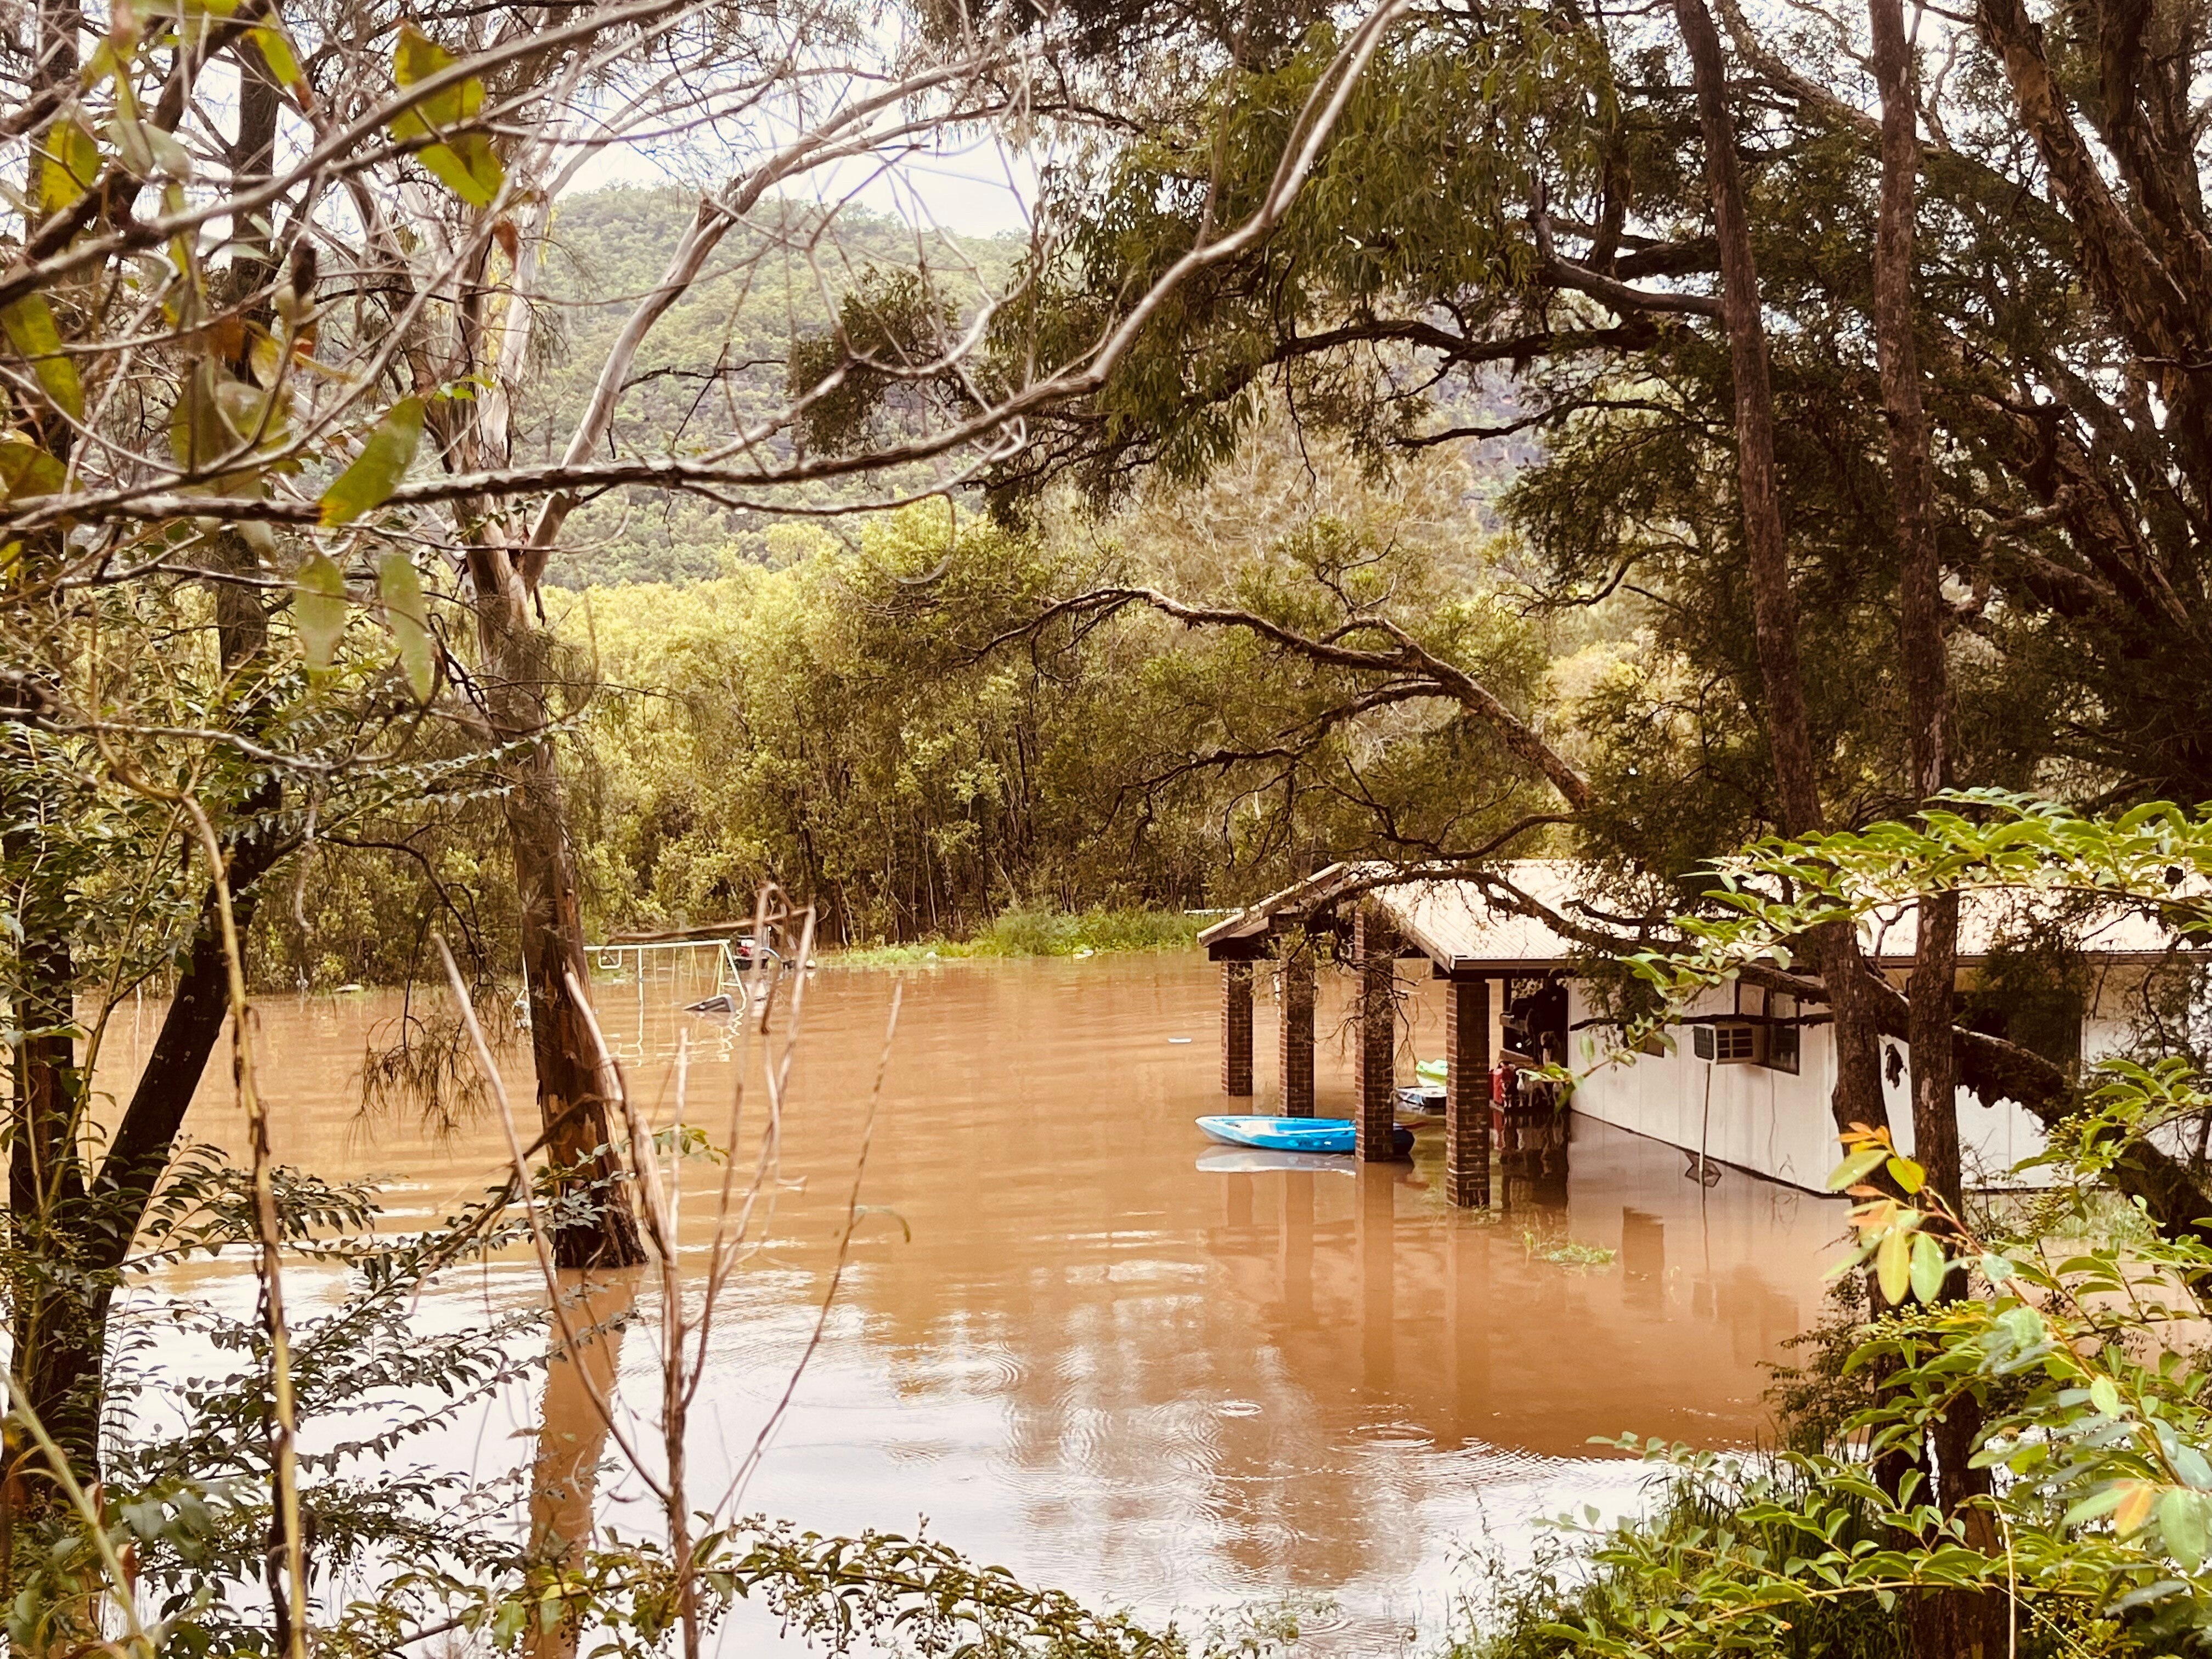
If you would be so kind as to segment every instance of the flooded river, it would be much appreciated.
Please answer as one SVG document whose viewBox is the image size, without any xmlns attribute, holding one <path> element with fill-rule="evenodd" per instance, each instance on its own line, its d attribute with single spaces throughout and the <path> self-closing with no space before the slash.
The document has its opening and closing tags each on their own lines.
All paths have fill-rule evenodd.
<svg viewBox="0 0 2212 1659">
<path fill-rule="evenodd" d="M 1534 1517 L 1590 1502 L 1613 1511 L 1634 1503 L 1642 1470 L 1588 1443 L 1628 1430 L 1716 1447 L 1749 1444 L 1765 1427 L 1761 1364 L 1813 1316 L 1843 1217 L 1836 1204 L 1730 1172 L 1710 1191 L 1685 1178 L 1677 1151 L 1579 1120 L 1566 1204 L 1473 1218 L 1441 1202 L 1440 1127 L 1425 1128 L 1411 1163 L 1226 1173 L 1190 1120 L 1219 1109 L 1218 971 L 1194 954 L 939 965 L 902 973 L 827 968 L 810 981 L 775 1207 L 720 1319 L 694 1441 L 703 1486 L 736 1468 L 767 1425 L 815 1328 L 851 1190 L 856 1152 L 895 983 L 904 997 L 847 1272 L 814 1352 L 739 1504 L 828 1532 L 915 1527 L 1030 1578 L 1153 1615 L 1320 1596 L 1335 1604 L 1304 1624 L 1317 1650 L 1395 1652 L 1445 1619 L 1457 1559 L 1470 1545 L 1525 1553 Z M 282 1158 L 329 1173 L 378 1176 L 399 1216 L 441 1215 L 494 1180 L 507 1157 L 495 1121 L 440 1135 L 360 1112 L 360 1061 L 398 1010 L 393 993 L 266 1002 L 259 1048 Z M 602 986 L 600 1009 L 636 1091 L 667 1121 L 678 1042 L 691 1049 L 688 1116 L 720 1137 L 737 1068 L 730 1021 L 682 1013 L 679 986 Z M 423 1453 L 487 1472 L 525 1457 L 536 1401 L 517 1389 Z M 535 1267 L 520 1254 L 454 1277 L 422 1316 L 446 1323 L 543 1301 Z M 1324 982 L 1320 1109 L 1349 1109 L 1350 1062 Z M 234 1110 L 217 1065 L 187 1133 L 235 1145 Z M 169 1288 L 194 1295 L 246 1296 L 243 1263 L 182 1270 Z M 687 1180 L 687 1241 L 703 1245 L 718 1170 L 702 1162 Z M 1416 986 L 1410 1059 L 1442 1052 L 1442 1002 Z M 623 1393 L 649 1414 L 657 1385 L 645 1337 L 623 1352 Z M 303 1267 L 287 1278 L 295 1308 L 329 1305 L 337 1287 Z M 1269 1110 L 1273 1032 L 1261 1000 L 1258 1110 Z M 130 1066 L 134 1033 L 124 1012 L 103 1076 Z M 514 1098 L 527 1111 L 526 1051 L 507 1056 Z"/>
</svg>

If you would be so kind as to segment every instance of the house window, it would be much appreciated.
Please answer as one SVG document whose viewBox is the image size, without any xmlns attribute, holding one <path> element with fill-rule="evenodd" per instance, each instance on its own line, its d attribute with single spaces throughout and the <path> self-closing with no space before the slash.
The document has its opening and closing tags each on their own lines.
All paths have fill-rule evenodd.
<svg viewBox="0 0 2212 1659">
<path fill-rule="evenodd" d="M 1775 1069 L 1794 1074 L 1800 1071 L 1800 1040 L 1802 1028 L 1793 1023 L 1799 1010 L 1796 998 L 1786 994 L 1771 993 L 1766 1000 L 1770 1016 L 1776 1023 L 1769 1028 L 1767 1064 Z"/>
</svg>

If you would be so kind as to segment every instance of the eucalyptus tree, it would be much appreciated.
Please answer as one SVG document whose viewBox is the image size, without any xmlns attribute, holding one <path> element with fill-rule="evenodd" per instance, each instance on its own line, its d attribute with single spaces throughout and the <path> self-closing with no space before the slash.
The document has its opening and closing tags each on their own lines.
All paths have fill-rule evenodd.
<svg viewBox="0 0 2212 1659">
<path fill-rule="evenodd" d="M 867 333 L 840 334 L 784 408 L 748 415 L 733 398 L 680 436 L 623 429 L 616 417 L 641 342 L 702 274 L 834 285 L 838 204 L 856 175 L 896 167 L 948 134 L 1091 118 L 1052 74 L 1062 33 L 1049 16 L 987 29 L 933 14 L 916 27 L 834 0 L 797 7 L 652 0 L 544 9 L 295 3 L 118 5 L 100 19 L 52 0 L 15 15 L 0 57 L 11 110 L 0 128 L 23 218 L 0 270 L 0 533 L 7 765 L 8 1000 L 18 1019 L 10 1117 L 14 1364 L 27 1380 L 9 1446 L 50 1420 L 49 1473 L 97 1468 L 106 1314 L 134 1237 L 176 1180 L 185 1111 L 229 1016 L 234 1076 L 246 1109 L 270 1355 L 276 1547 L 292 1607 L 305 1606 L 281 1287 L 282 1219 L 252 1061 L 241 940 L 283 859 L 358 814 L 447 792 L 496 794 L 514 867 L 544 1152 L 575 1202 L 556 1206 L 554 1255 L 566 1265 L 635 1261 L 641 1247 L 605 1104 L 615 1092 L 591 1030 L 576 874 L 559 766 L 560 678 L 534 595 L 576 503 L 633 486 L 799 513 L 824 481 L 860 481 L 849 508 L 944 492 L 1018 446 L 1024 417 L 1097 386 L 1183 280 L 1243 252 L 1286 212 L 1390 15 L 1357 29 L 1312 91 L 1255 210 L 1103 318 L 1094 337 L 979 394 L 944 401 L 928 429 L 830 456 L 808 447 L 799 418 L 856 377 L 892 385 L 958 374 L 1003 296 L 975 293 L 915 359 L 871 355 Z M 515 441 L 544 322 L 538 277 L 564 191 L 672 145 L 717 173 L 666 272 L 641 295 L 560 453 L 532 459 Z M 149 1060 L 112 1121 L 93 1111 L 86 1036 L 125 989 L 167 977 L 173 994 Z"/>
</svg>

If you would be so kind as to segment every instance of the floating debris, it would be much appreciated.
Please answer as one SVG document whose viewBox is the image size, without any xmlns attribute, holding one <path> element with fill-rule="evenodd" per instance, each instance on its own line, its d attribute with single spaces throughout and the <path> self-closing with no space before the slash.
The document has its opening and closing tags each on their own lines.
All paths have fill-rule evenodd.
<svg viewBox="0 0 2212 1659">
<path fill-rule="evenodd" d="M 1522 1232 L 1524 1252 L 1531 1258 L 1569 1267 L 1590 1267 L 1609 1266 L 1616 1260 L 1618 1252 L 1613 1249 L 1570 1239 L 1554 1240 L 1540 1238 L 1530 1232 Z"/>
</svg>

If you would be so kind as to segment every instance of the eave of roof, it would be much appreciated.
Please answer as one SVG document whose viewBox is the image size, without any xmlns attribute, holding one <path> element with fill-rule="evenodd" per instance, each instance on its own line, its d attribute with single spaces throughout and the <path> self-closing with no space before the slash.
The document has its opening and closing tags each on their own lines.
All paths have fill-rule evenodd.
<svg viewBox="0 0 2212 1659">
<path fill-rule="evenodd" d="M 1368 896 L 1389 915 L 1405 941 L 1447 973 L 1557 971 L 1588 949 L 1535 917 L 1492 902 L 1480 883 L 1462 877 L 1417 875 L 1393 884 L 1391 866 L 1371 862 L 1334 864 L 1206 928 L 1198 937 L 1216 955 L 1231 954 L 1241 943 L 1261 953 L 1267 939 L 1284 926 L 1302 924 L 1351 890 L 1369 887 Z M 2084 957 L 2105 964 L 2150 965 L 2172 959 L 2172 946 L 2191 947 L 2147 915 L 2122 913 L 2089 927 L 2081 948 Z M 1574 901 L 1583 866 L 1569 860 L 1527 860 L 1502 866 L 1498 873 L 1556 915 Z M 2021 895 L 1993 892 L 1971 895 L 1959 961 L 1967 966 L 1990 959 L 1987 946 L 2002 931 L 1997 913 Z M 1869 920 L 1870 959 L 1887 970 L 1911 966 L 1914 918 L 1908 906 Z"/>
</svg>

